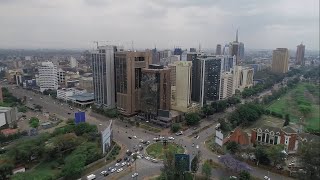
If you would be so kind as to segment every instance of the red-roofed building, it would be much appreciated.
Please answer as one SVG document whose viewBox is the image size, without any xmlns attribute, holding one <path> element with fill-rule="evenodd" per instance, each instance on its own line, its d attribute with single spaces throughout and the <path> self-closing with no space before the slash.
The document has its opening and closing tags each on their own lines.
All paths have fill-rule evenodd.
<svg viewBox="0 0 320 180">
<path fill-rule="evenodd" d="M 241 128 L 237 127 L 235 130 L 230 133 L 228 137 L 223 140 L 223 144 L 228 143 L 226 142 L 230 142 L 232 141 L 244 146 L 249 145 L 250 145 L 250 140 L 248 134 L 242 131 Z"/>
<path fill-rule="evenodd" d="M 0 132 L 6 136 L 7 136 L 18 133 L 18 129 L 4 129 L 0 131 Z"/>
</svg>

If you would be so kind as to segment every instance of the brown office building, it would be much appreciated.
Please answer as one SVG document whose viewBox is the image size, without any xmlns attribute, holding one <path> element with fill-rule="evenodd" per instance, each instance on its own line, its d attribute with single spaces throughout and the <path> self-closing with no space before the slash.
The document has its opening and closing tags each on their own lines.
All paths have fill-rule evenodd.
<svg viewBox="0 0 320 180">
<path fill-rule="evenodd" d="M 276 73 L 287 73 L 288 71 L 288 65 L 289 57 L 289 53 L 287 48 L 278 48 L 275 50 L 273 50 L 272 63 L 272 71 Z"/>
<path fill-rule="evenodd" d="M 125 51 L 121 52 L 115 52 L 115 65 L 116 87 L 116 101 L 118 110 L 124 115 L 129 116 L 136 114 L 141 110 L 140 106 L 141 82 L 142 73 L 142 69 L 148 67 L 152 60 L 152 55 L 150 51 L 144 52 L 138 52 Z"/>
<path fill-rule="evenodd" d="M 305 44 L 304 46 L 301 42 L 301 44 L 297 46 L 296 57 L 296 64 L 299 65 L 303 65 L 304 67 L 305 63 L 304 57 L 305 51 Z"/>
<path fill-rule="evenodd" d="M 171 100 L 171 89 L 170 72 L 170 68 L 165 68 L 161 65 L 152 64 L 147 68 L 142 69 L 141 88 L 141 111 L 145 113 L 148 119 L 152 119 L 158 116 L 159 110 L 161 111 L 170 110 Z"/>
</svg>

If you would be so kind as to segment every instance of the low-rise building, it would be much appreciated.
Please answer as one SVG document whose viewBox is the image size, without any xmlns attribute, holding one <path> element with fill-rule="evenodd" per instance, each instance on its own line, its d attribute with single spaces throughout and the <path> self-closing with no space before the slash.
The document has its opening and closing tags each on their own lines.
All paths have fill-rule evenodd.
<svg viewBox="0 0 320 180">
<path fill-rule="evenodd" d="M 251 142 L 253 143 L 257 143 L 267 145 L 273 145 L 282 144 L 285 146 L 285 150 L 288 154 L 297 152 L 298 146 L 298 135 L 296 131 L 290 127 L 286 126 L 282 128 L 277 127 L 273 127 L 264 125 L 265 126 L 255 128 L 251 130 Z"/>
<path fill-rule="evenodd" d="M 87 90 L 87 92 L 88 92 L 92 93 L 93 91 L 93 77 L 83 77 L 79 79 L 79 86 L 78 86 L 79 88 Z"/>
<path fill-rule="evenodd" d="M 16 122 L 17 118 L 17 108 L 15 107 L 0 107 L 0 127 L 8 125 L 6 126 L 11 127 L 13 127 L 13 124 Z"/>
<path fill-rule="evenodd" d="M 57 92 L 57 99 L 61 99 L 66 101 L 70 101 L 71 100 L 70 97 L 76 95 L 82 94 L 87 92 L 86 90 L 78 88 L 61 88 L 63 89 L 58 89 Z"/>
</svg>

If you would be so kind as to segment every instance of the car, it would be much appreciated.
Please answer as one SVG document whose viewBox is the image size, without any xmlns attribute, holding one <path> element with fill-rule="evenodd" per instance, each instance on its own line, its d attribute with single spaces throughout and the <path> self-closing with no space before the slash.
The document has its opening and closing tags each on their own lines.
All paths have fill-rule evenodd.
<svg viewBox="0 0 320 180">
<path fill-rule="evenodd" d="M 290 162 L 288 166 L 290 167 L 294 167 L 295 165 L 294 161 L 293 163 L 292 161 L 291 164 Z"/>
<path fill-rule="evenodd" d="M 139 151 L 142 151 L 144 148 L 143 147 L 139 147 Z"/>
<path fill-rule="evenodd" d="M 169 140 L 174 140 L 174 137 L 168 137 Z"/>
<path fill-rule="evenodd" d="M 123 168 L 119 168 L 117 171 L 118 174 L 120 172 L 123 171 Z"/>
<path fill-rule="evenodd" d="M 193 130 L 195 130 L 199 127 L 193 127 Z"/>
<path fill-rule="evenodd" d="M 128 157 L 126 161 L 129 162 L 132 160 L 129 158 Z"/>
<path fill-rule="evenodd" d="M 121 165 L 122 168 L 124 166 L 128 163 L 125 162 L 124 161 Z"/>
<path fill-rule="evenodd" d="M 147 156 L 145 158 L 146 160 L 150 160 L 151 158 Z"/>
<path fill-rule="evenodd" d="M 129 151 L 125 153 L 129 156 L 133 154 L 131 153 L 133 152 Z"/>
<path fill-rule="evenodd" d="M 113 168 L 113 170 L 112 168 L 110 172 L 112 173 L 116 171 L 116 168 Z"/>
<path fill-rule="evenodd" d="M 127 161 L 128 157 L 126 157 L 122 160 Z"/>
<path fill-rule="evenodd" d="M 132 173 L 132 178 L 134 178 L 139 175 L 138 174 L 137 172 L 133 174 Z"/>
<path fill-rule="evenodd" d="M 109 174 L 110 173 L 105 173 L 104 176 L 108 176 Z"/>
<path fill-rule="evenodd" d="M 110 167 L 109 166 L 108 171 L 111 171 L 113 168 L 114 167 Z"/>
<path fill-rule="evenodd" d="M 128 136 L 129 139 L 132 139 L 132 137 Z"/>
<path fill-rule="evenodd" d="M 229 179 L 237 179 L 237 177 L 235 176 L 230 176 Z"/>
<path fill-rule="evenodd" d="M 195 139 L 198 139 L 199 137 L 199 135 L 194 136 Z"/>
<path fill-rule="evenodd" d="M 116 162 L 115 167 L 118 167 L 120 164 L 121 163 L 117 163 Z"/>
<path fill-rule="evenodd" d="M 146 144 L 148 145 L 152 142 L 149 141 L 147 141 Z"/>
<path fill-rule="evenodd" d="M 196 145 L 193 143 L 192 146 L 193 147 Z"/>
<path fill-rule="evenodd" d="M 164 140 L 166 138 L 162 136 L 159 137 L 160 140 Z"/>
<path fill-rule="evenodd" d="M 137 155 L 137 158 L 140 159 L 141 159 L 141 156 Z"/>
<path fill-rule="evenodd" d="M 142 143 L 145 141 L 142 139 L 139 140 L 141 144 Z"/>
<path fill-rule="evenodd" d="M 131 166 L 131 163 L 128 162 L 127 165 L 128 167 Z"/>
<path fill-rule="evenodd" d="M 264 176 L 264 180 L 271 180 L 268 176 Z"/>
<path fill-rule="evenodd" d="M 160 139 L 156 137 L 152 139 L 154 140 L 155 141 L 159 140 Z"/>
<path fill-rule="evenodd" d="M 142 154 L 140 154 L 141 158 L 144 158 L 144 155 Z"/>
<path fill-rule="evenodd" d="M 199 149 L 199 145 L 196 145 L 196 148 Z"/>
<path fill-rule="evenodd" d="M 179 131 L 181 132 L 177 132 L 176 135 L 178 136 L 183 135 L 183 131 Z"/>
<path fill-rule="evenodd" d="M 121 157 L 120 160 L 119 158 L 116 162 L 118 163 L 122 161 Z"/>
<path fill-rule="evenodd" d="M 137 139 L 137 136 L 133 136 L 133 138 Z"/>
<path fill-rule="evenodd" d="M 70 115 L 72 113 L 68 112 L 67 114 Z"/>
<path fill-rule="evenodd" d="M 221 124 L 219 122 L 215 127 L 216 130 L 220 128 Z"/>
<path fill-rule="evenodd" d="M 99 174 L 103 175 L 107 174 L 107 171 L 103 171 Z"/>
<path fill-rule="evenodd" d="M 96 175 L 92 174 L 91 174 L 87 176 L 87 180 L 91 180 L 96 179 Z"/>
<path fill-rule="evenodd" d="M 152 162 L 156 163 L 159 162 L 155 159 L 151 159 Z"/>
</svg>

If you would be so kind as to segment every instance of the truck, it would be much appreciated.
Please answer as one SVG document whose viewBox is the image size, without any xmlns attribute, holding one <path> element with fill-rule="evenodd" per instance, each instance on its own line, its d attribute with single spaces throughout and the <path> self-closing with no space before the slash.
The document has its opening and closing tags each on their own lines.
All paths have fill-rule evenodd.
<svg viewBox="0 0 320 180">
<path fill-rule="evenodd" d="M 91 174 L 87 176 L 87 180 L 94 180 L 96 177 L 96 175 L 92 174 Z"/>
</svg>

